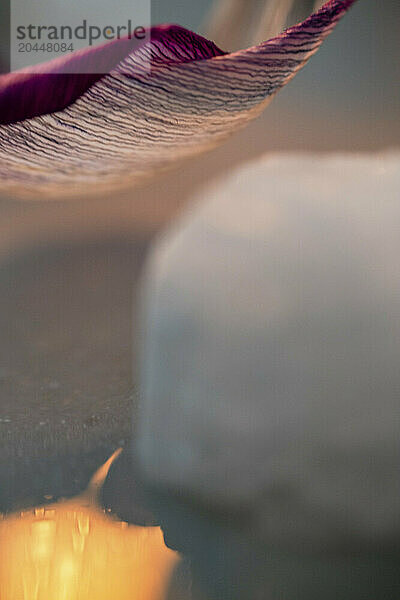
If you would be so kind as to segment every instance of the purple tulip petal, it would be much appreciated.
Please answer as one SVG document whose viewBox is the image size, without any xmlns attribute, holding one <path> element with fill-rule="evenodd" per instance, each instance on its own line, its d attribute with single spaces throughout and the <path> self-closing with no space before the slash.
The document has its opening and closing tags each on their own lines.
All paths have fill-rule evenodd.
<svg viewBox="0 0 400 600">
<path fill-rule="evenodd" d="M 86 69 L 91 60 L 103 60 L 105 75 L 73 75 L 54 70 L 54 62 L 43 66 L 43 73 L 16 73 L 0 77 L 0 108 L 8 124 L 0 125 L 0 188 L 14 194 L 56 197 L 82 193 L 83 187 L 97 192 L 129 185 L 170 166 L 178 160 L 212 148 L 259 114 L 275 93 L 286 84 L 317 50 L 324 39 L 355 0 L 330 0 L 317 12 L 302 23 L 287 30 L 279 36 L 252 48 L 227 55 L 205 39 L 177 26 L 166 26 L 152 29 L 151 40 L 126 53 L 128 42 L 124 40 L 71 55 L 66 60 L 86 60 Z M 150 57 L 151 72 L 144 68 Z"/>
<path fill-rule="evenodd" d="M 144 44 L 124 38 L 110 42 L 98 47 L 92 47 L 66 55 L 60 58 L 16 72 L 0 76 L 0 124 L 8 124 L 37 116 L 62 110 L 80 97 L 95 83 L 113 70 L 133 51 L 140 51 Z M 151 40 L 169 49 L 171 59 L 176 63 L 210 58 L 224 53 L 211 42 L 181 27 L 166 25 L 151 29 Z"/>
</svg>

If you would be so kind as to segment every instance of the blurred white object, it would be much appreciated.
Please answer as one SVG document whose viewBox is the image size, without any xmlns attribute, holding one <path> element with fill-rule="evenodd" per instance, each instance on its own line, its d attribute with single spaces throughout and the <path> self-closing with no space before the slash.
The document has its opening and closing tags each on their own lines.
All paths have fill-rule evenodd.
<svg viewBox="0 0 400 600">
<path fill-rule="evenodd" d="M 315 541 L 330 535 L 335 542 L 349 535 L 374 540 L 399 536 L 400 318 L 400 152 L 377 155 L 276 155 L 246 166 L 202 193 L 197 202 L 155 247 L 147 267 L 142 305 L 141 421 L 139 427 L 139 453 L 149 481 L 192 496 L 212 506 L 252 510 L 269 539 L 285 543 L 295 539 Z"/>
</svg>

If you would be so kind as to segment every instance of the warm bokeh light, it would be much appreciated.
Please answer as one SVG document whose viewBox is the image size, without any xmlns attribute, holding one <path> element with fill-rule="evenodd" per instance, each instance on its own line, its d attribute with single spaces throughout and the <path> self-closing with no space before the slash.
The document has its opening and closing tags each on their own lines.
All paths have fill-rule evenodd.
<svg viewBox="0 0 400 600">
<path fill-rule="evenodd" d="M 178 555 L 165 546 L 161 530 L 157 527 L 139 527 L 120 522 L 105 514 L 96 504 L 96 490 L 106 475 L 111 462 L 116 455 L 95 475 L 86 493 L 75 499 L 4 517 L 0 522 L 0 600 L 111 600 L 164 600 L 171 572 L 178 559 Z"/>
</svg>

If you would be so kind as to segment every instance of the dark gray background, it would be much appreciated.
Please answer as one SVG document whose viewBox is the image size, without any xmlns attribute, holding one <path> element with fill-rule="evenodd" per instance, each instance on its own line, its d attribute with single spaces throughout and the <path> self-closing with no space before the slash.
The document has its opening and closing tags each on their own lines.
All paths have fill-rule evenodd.
<svg viewBox="0 0 400 600">
<path fill-rule="evenodd" d="M 400 144 L 399 75 L 399 1 L 360 0 L 302 73 L 278 96 L 257 122 L 208 155 L 191 161 L 141 188 L 113 197 L 50 204 L 43 202 L 28 204 L 1 197 L 0 203 L 0 419 L 0 511 L 43 501 L 44 495 L 65 496 L 80 492 L 94 470 L 120 443 L 128 443 L 131 435 L 131 416 L 137 406 L 132 340 L 136 340 L 137 324 L 132 318 L 138 274 L 145 249 L 155 232 L 161 228 L 199 187 L 238 164 L 269 150 L 375 150 Z M 105 501 L 127 518 L 137 519 L 135 480 L 130 475 L 129 452 L 123 454 L 106 487 Z M 153 22 L 174 21 L 197 29 L 204 18 L 209 1 L 153 2 Z"/>
</svg>

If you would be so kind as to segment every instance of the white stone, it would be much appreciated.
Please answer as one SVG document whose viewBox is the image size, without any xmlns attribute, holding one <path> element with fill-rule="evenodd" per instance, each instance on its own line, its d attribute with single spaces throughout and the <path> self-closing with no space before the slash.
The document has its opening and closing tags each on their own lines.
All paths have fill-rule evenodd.
<svg viewBox="0 0 400 600">
<path fill-rule="evenodd" d="M 399 534 L 400 330 L 400 152 L 377 155 L 276 155 L 245 166 L 204 191 L 156 245 L 147 266 L 142 303 L 141 415 L 138 448 L 145 473 L 151 481 L 202 499 L 210 506 L 253 509 L 261 526 L 272 540 L 319 536 L 330 530 L 334 536 L 353 534 L 375 539 Z"/>
</svg>

